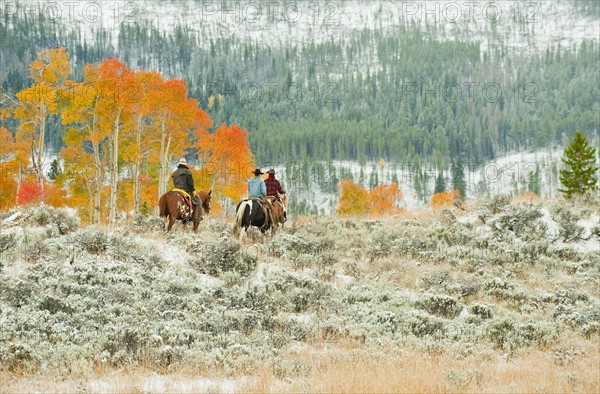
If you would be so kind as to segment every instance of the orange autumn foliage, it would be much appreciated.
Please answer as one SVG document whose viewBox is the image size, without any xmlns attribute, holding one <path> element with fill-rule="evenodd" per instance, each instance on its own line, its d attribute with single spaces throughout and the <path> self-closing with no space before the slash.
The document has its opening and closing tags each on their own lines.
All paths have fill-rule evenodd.
<svg viewBox="0 0 600 394">
<path fill-rule="evenodd" d="M 340 195 L 340 199 L 338 204 L 337 213 L 341 215 L 361 215 L 369 213 L 375 215 L 388 215 L 402 212 L 402 209 L 396 206 L 398 202 L 402 200 L 403 195 L 399 188 L 398 184 L 382 185 L 378 186 L 369 192 L 363 187 L 355 183 L 351 180 L 342 180 L 339 185 Z"/>
<path fill-rule="evenodd" d="M 13 104 L 10 108 L 0 110 L 0 119 L 12 115 L 19 123 L 15 142 L 9 130 L 0 129 L 0 209 L 11 208 L 15 203 L 28 204 L 37 198 L 56 207 L 62 205 L 76 207 L 84 222 L 99 223 L 108 219 L 112 223 L 126 211 L 139 212 L 143 205 L 145 213 L 157 205 L 159 191 L 166 188 L 172 172 L 172 163 L 195 146 L 195 137 L 202 136 L 206 149 L 199 154 L 226 164 L 201 169 L 198 189 L 218 188 L 222 196 L 238 196 L 245 192 L 247 174 L 242 171 L 251 166 L 252 156 L 247 141 L 247 132 L 239 127 L 223 125 L 212 134 L 206 131 L 213 126 L 212 121 L 196 99 L 189 97 L 185 81 L 174 79 L 165 80 L 159 73 L 152 71 L 133 71 L 120 60 L 113 58 L 96 65 L 86 64 L 83 82 L 68 79 L 71 73 L 68 54 L 63 48 L 41 51 L 29 67 L 32 85 L 17 94 Z M 65 128 L 63 139 L 65 147 L 61 152 L 64 170 L 53 182 L 47 182 L 40 170 L 43 166 L 44 137 L 46 118 L 51 115 L 59 115 Z M 32 181 L 40 186 L 40 190 L 31 186 Z M 219 206 L 215 198 L 213 205 Z"/>
<path fill-rule="evenodd" d="M 11 164 L 5 163 L 0 163 L 0 210 L 5 210 L 13 207 L 16 199 L 17 183 L 14 178 L 13 173 L 14 169 Z"/>
<path fill-rule="evenodd" d="M 65 198 L 68 205 L 79 210 L 82 221 L 86 223 L 94 223 L 93 213 L 94 209 L 93 206 L 97 175 L 96 170 L 93 164 L 94 160 L 93 156 L 85 151 L 80 145 L 66 146 L 61 152 L 64 162 L 63 172 L 57 177 L 56 182 L 59 185 L 64 185 L 65 191 Z"/>
<path fill-rule="evenodd" d="M 26 150 L 31 161 L 36 175 L 36 181 L 43 189 L 44 177 L 43 171 L 44 167 L 43 158 L 47 118 L 51 115 L 59 113 L 61 103 L 66 95 L 65 88 L 66 78 L 70 75 L 71 71 L 68 55 L 64 48 L 40 51 L 36 60 L 31 63 L 29 69 L 29 75 L 35 84 L 16 93 L 16 101 L 13 110 L 14 117 L 19 120 L 19 124 L 15 140 Z"/>
<path fill-rule="evenodd" d="M 213 133 L 203 130 L 198 130 L 196 134 L 199 156 L 203 163 L 203 169 L 201 183 L 204 190 L 213 190 L 219 195 L 228 197 L 235 202 L 247 191 L 247 180 L 253 167 L 253 156 L 247 140 L 247 131 L 235 124 L 230 126 L 223 124 Z"/>
<path fill-rule="evenodd" d="M 116 223 L 119 204 L 119 172 L 120 142 L 123 134 L 131 124 L 131 118 L 133 110 L 133 104 L 139 101 L 139 95 L 140 89 L 133 71 L 125 66 L 124 62 L 114 58 L 109 60 L 104 60 L 97 68 L 98 76 L 97 87 L 99 91 L 99 98 L 100 126 L 109 130 L 110 156 L 108 169 L 110 184 L 109 220 L 111 224 Z"/>
<path fill-rule="evenodd" d="M 145 211 L 156 205 L 156 195 L 158 191 L 158 186 L 156 186 L 154 194 L 150 200 L 144 195 L 149 185 L 154 185 L 154 178 L 150 176 L 147 164 L 153 153 L 151 136 L 156 132 L 151 129 L 157 125 L 152 125 L 151 119 L 148 115 L 149 109 L 146 105 L 146 98 L 163 78 L 158 72 L 141 70 L 135 73 L 135 77 L 139 90 L 139 100 L 133 104 L 132 126 L 125 131 L 121 147 L 121 158 L 125 167 L 130 167 L 130 185 L 125 186 L 131 192 L 130 201 L 135 213 L 140 212 L 143 206 Z"/>
<path fill-rule="evenodd" d="M 17 190 L 17 183 L 15 179 L 18 173 L 18 165 L 13 155 L 14 143 L 12 135 L 7 129 L 0 127 L 0 210 L 8 209 L 14 204 Z"/>
<path fill-rule="evenodd" d="M 339 185 L 340 198 L 337 209 L 337 213 L 340 215 L 360 215 L 368 213 L 370 208 L 368 192 L 361 186 L 356 184 L 351 180 L 346 179 L 341 181 Z"/>
<path fill-rule="evenodd" d="M 79 149 L 79 151 L 72 150 L 65 153 L 76 159 L 79 157 L 77 152 L 84 152 L 83 147 L 91 145 L 90 160 L 85 160 L 89 165 L 88 171 L 93 177 L 82 178 L 82 177 L 75 178 L 70 186 L 72 193 L 71 198 L 77 201 L 74 206 L 81 206 L 88 211 L 90 223 L 99 223 L 101 214 L 101 192 L 105 179 L 105 173 L 108 166 L 105 159 L 101 154 L 101 149 L 111 130 L 100 126 L 101 110 L 101 93 L 97 86 L 97 82 L 99 78 L 97 67 L 87 63 L 84 72 L 84 79 L 83 83 L 73 82 L 70 87 L 71 94 L 69 101 L 61 113 L 63 125 L 67 125 L 63 140 L 69 149 Z M 88 189 L 92 195 L 89 205 L 80 201 L 80 196 L 84 191 L 87 197 Z M 66 165 L 74 161 L 61 153 Z M 81 214 L 81 219 L 85 222 L 87 214 Z M 79 167 L 73 165 L 73 171 L 79 172 Z M 74 177 L 75 173 L 70 176 Z"/>
<path fill-rule="evenodd" d="M 38 185 L 36 181 L 32 180 L 27 180 L 29 181 L 22 182 L 18 193 L 17 194 L 17 205 L 22 206 L 39 203 L 42 197 L 42 186 Z"/>
<path fill-rule="evenodd" d="M 460 197 L 460 192 L 457 190 L 453 190 L 449 191 L 446 191 L 434 194 L 431 198 L 430 204 L 432 208 L 441 208 L 453 205 L 454 201 Z"/>
<path fill-rule="evenodd" d="M 399 213 L 400 209 L 396 207 L 396 203 L 402 200 L 403 196 L 397 183 L 393 183 L 389 185 L 381 185 L 369 192 L 370 208 L 370 213 L 378 215 Z"/>
<path fill-rule="evenodd" d="M 185 81 L 173 79 L 165 81 L 160 78 L 153 78 L 148 85 L 148 91 L 143 98 L 143 113 L 152 120 L 154 126 L 152 130 L 156 133 L 152 136 L 152 150 L 154 154 L 149 157 L 147 161 L 158 164 L 158 197 L 167 191 L 171 169 L 169 165 L 173 157 L 178 158 L 189 148 L 189 137 L 192 132 L 201 132 L 212 125 L 212 121 L 204 110 L 200 108 L 197 100 L 189 97 Z"/>
<path fill-rule="evenodd" d="M 45 204 L 58 208 L 65 206 L 65 200 L 64 196 L 65 192 L 59 185 L 53 184 L 46 184 L 44 191 L 44 200 Z"/>
<path fill-rule="evenodd" d="M 5 161 L 4 158 L 12 153 L 14 141 L 12 135 L 6 128 L 0 127 L 0 160 Z"/>
</svg>

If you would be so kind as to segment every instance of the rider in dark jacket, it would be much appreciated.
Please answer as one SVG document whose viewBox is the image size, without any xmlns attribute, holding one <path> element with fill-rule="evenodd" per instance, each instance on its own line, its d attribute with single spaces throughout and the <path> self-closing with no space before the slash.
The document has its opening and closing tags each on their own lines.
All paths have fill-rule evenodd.
<svg viewBox="0 0 600 394">
<path fill-rule="evenodd" d="M 186 191 L 192 198 L 192 203 L 195 205 L 199 205 L 201 202 L 199 197 L 195 193 L 195 189 L 193 177 L 185 158 L 181 158 L 178 163 L 178 167 L 172 176 L 174 187 Z"/>
</svg>

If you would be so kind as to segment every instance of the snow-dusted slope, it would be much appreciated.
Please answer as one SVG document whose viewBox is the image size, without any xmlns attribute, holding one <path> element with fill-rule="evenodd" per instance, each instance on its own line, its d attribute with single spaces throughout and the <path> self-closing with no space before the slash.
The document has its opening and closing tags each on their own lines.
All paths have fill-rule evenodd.
<svg viewBox="0 0 600 394">
<path fill-rule="evenodd" d="M 5 13 L 31 13 L 39 10 L 48 18 L 62 22 L 69 28 L 80 32 L 88 41 L 94 38 L 93 32 L 101 28 L 111 33 L 113 45 L 118 46 L 118 34 L 121 24 L 151 23 L 163 31 L 169 32 L 180 26 L 196 31 L 207 40 L 203 42 L 208 46 L 211 38 L 232 37 L 265 45 L 289 45 L 338 39 L 363 29 L 383 30 L 409 23 L 415 23 L 425 31 L 436 31 L 448 39 L 480 41 L 483 49 L 508 39 L 508 46 L 527 52 L 542 50 L 549 46 L 571 47 L 586 39 L 599 40 L 600 26 L 595 19 L 578 12 L 571 1 L 522 2 L 518 1 L 474 2 L 434 1 L 351 0 L 310 2 L 266 1 L 212 1 L 182 0 L 162 1 L 150 0 L 83 2 L 56 2 L 52 0 L 32 1 L 28 0 L 5 5 Z"/>
</svg>

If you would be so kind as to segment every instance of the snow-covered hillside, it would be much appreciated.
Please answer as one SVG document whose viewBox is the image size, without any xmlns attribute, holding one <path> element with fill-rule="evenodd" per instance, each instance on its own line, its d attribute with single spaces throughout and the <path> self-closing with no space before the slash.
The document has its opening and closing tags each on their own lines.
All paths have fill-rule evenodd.
<svg viewBox="0 0 600 394">
<path fill-rule="evenodd" d="M 206 40 L 199 44 L 208 47 L 211 39 L 219 37 L 235 37 L 241 40 L 266 45 L 285 46 L 336 39 L 363 29 L 389 30 L 392 35 L 396 26 L 415 23 L 425 31 L 435 31 L 450 40 L 456 39 L 478 41 L 484 50 L 508 38 L 508 46 L 524 52 L 538 51 L 559 44 L 566 48 L 577 45 L 584 39 L 599 40 L 600 26 L 595 19 L 580 12 L 571 1 L 524 2 L 503 0 L 494 2 L 457 2 L 448 0 L 432 1 L 355 0 L 304 2 L 270 1 L 214 1 L 180 0 L 165 1 L 145 0 L 100 2 L 88 3 L 25 0 L 4 6 L 7 15 L 17 12 L 28 13 L 40 10 L 46 17 L 66 24 L 67 28 L 81 32 L 82 38 L 89 42 L 94 39 L 94 31 L 104 29 L 110 33 L 113 45 L 117 48 L 119 31 L 121 25 L 147 22 L 168 33 L 180 27 L 198 32 Z"/>
</svg>

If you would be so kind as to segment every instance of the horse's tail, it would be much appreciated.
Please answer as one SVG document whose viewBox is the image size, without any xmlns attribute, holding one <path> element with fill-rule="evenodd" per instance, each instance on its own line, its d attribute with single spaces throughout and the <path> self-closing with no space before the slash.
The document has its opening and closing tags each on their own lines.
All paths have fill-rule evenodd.
<svg viewBox="0 0 600 394">
<path fill-rule="evenodd" d="M 246 207 L 249 202 L 247 201 L 243 201 L 239 204 L 238 209 L 236 215 L 236 219 L 233 230 L 235 235 L 238 232 L 242 225 L 242 223 L 244 216 Z"/>
<path fill-rule="evenodd" d="M 167 197 L 166 199 L 167 194 L 164 194 L 160 197 L 159 202 L 159 216 L 162 217 L 166 217 L 168 216 L 167 207 Z"/>
</svg>

